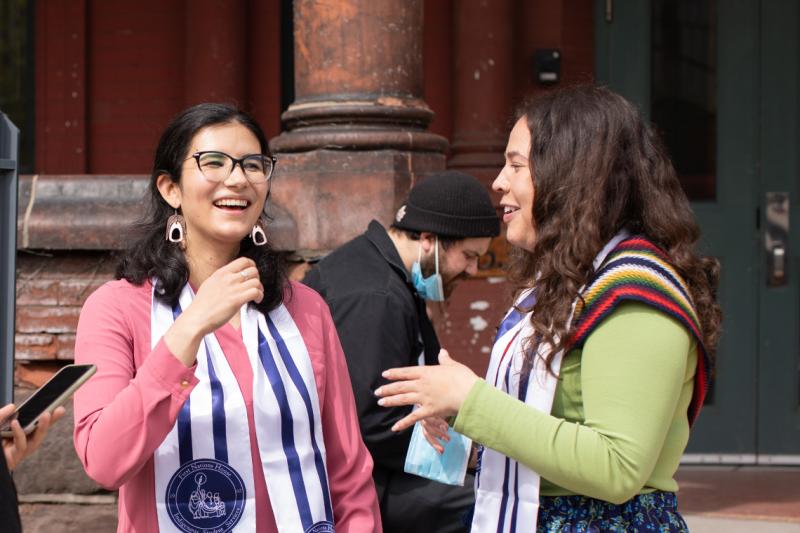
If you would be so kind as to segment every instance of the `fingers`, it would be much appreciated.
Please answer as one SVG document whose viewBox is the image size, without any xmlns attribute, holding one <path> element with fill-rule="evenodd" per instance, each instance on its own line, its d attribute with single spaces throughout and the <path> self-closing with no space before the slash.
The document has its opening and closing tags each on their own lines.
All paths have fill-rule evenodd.
<svg viewBox="0 0 800 533">
<path fill-rule="evenodd" d="M 15 404 L 11 403 L 0 408 L 0 420 L 4 420 L 12 414 L 15 410 Z"/>
<path fill-rule="evenodd" d="M 51 415 L 50 425 L 51 423 L 51 425 L 57 421 L 65 415 L 66 411 L 64 407 L 60 406 L 55 409 Z"/>
<path fill-rule="evenodd" d="M 36 429 L 30 436 L 28 440 L 28 449 L 27 453 L 30 453 L 37 449 L 44 437 L 47 433 L 52 422 L 52 416 L 48 411 L 39 416 Z"/>
<path fill-rule="evenodd" d="M 241 259 L 247 259 L 248 263 L 240 270 L 231 272 L 234 280 L 233 283 L 240 285 L 243 290 L 241 294 L 242 298 L 240 305 L 250 301 L 254 301 L 258 303 L 262 301 L 264 296 L 264 289 L 260 279 L 260 274 L 254 262 L 247 258 L 238 258 Z M 237 260 L 225 267 L 227 269 L 238 261 Z"/>
<path fill-rule="evenodd" d="M 450 438 L 448 433 L 449 427 L 447 423 L 442 419 L 438 417 L 431 417 L 421 421 L 421 424 L 426 432 L 430 433 L 432 437 L 439 439 L 445 442 L 449 442 Z"/>
<path fill-rule="evenodd" d="M 223 268 L 231 272 L 238 272 L 245 269 L 250 268 L 256 268 L 256 264 L 252 259 L 245 257 L 238 257 L 229 263 Z"/>
<path fill-rule="evenodd" d="M 52 421 L 52 414 L 47 411 L 43 412 L 38 418 L 37 428 L 36 430 L 37 434 L 42 428 L 46 431 L 49 427 Z"/>
<path fill-rule="evenodd" d="M 441 349 L 438 355 L 438 360 L 441 365 L 445 365 L 455 363 L 455 362 L 450 356 L 447 350 L 443 349 Z"/>
<path fill-rule="evenodd" d="M 254 266 L 250 266 L 236 272 L 238 276 L 239 281 L 246 283 L 246 282 L 259 279 L 259 273 L 258 269 Z"/>
<path fill-rule="evenodd" d="M 382 377 L 391 380 L 411 380 L 420 378 L 423 374 L 425 370 L 425 366 L 415 366 L 413 367 L 392 368 L 387 370 L 382 373 Z"/>
<path fill-rule="evenodd" d="M 444 453 L 444 447 L 435 436 L 430 433 L 423 427 L 423 434 L 427 442 L 440 454 Z"/>
<path fill-rule="evenodd" d="M 14 467 L 23 458 L 28 445 L 27 438 L 18 420 L 11 421 L 11 428 L 13 435 L 13 459 Z"/>
<path fill-rule="evenodd" d="M 221 268 L 201 286 L 201 290 L 207 285 L 206 292 L 218 303 L 238 307 L 250 301 L 261 302 L 264 297 L 264 288 L 261 282 L 260 273 L 253 260 L 245 257 L 240 257 Z"/>
<path fill-rule="evenodd" d="M 415 381 L 409 380 L 399 381 L 381 386 L 374 391 L 375 395 L 379 397 L 384 397 L 391 396 L 403 393 L 415 392 L 417 389 Z"/>
<path fill-rule="evenodd" d="M 414 425 L 416 422 L 429 416 L 429 414 L 425 408 L 420 407 L 412 412 L 408 415 L 400 420 L 392 426 L 391 430 L 395 432 L 399 432 L 404 430 Z"/>
<path fill-rule="evenodd" d="M 419 403 L 419 394 L 412 392 L 411 393 L 397 394 L 381 398 L 377 403 L 383 407 L 392 407 L 410 405 L 414 405 Z"/>
<path fill-rule="evenodd" d="M 264 289 L 256 270 L 256 277 L 245 282 L 246 290 L 247 295 L 256 295 L 250 299 L 252 300 L 259 301 L 263 300 Z"/>
<path fill-rule="evenodd" d="M 248 300 L 246 301 L 253 301 L 257 303 L 259 303 L 263 300 L 264 296 L 264 292 L 262 288 L 257 288 L 253 291 L 251 291 L 254 296 Z"/>
<path fill-rule="evenodd" d="M 422 426 L 424 436 L 430 445 L 439 453 L 444 453 L 444 443 L 449 442 L 450 438 L 447 432 L 447 424 L 441 419 L 437 417 L 433 417 L 422 420 L 420 423 Z"/>
</svg>

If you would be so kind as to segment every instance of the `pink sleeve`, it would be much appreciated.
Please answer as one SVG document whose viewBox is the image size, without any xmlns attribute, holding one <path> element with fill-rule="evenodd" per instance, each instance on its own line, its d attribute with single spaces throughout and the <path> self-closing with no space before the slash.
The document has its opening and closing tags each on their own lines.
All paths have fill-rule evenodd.
<svg viewBox="0 0 800 533">
<path fill-rule="evenodd" d="M 136 474 L 150 458 L 174 425 L 178 412 L 197 382 L 193 368 L 187 368 L 171 353 L 161 339 L 151 352 L 149 344 L 142 346 L 142 339 L 150 343 L 149 307 L 138 310 L 135 290 L 121 282 L 113 282 L 102 287 L 87 299 L 80 316 L 76 337 L 75 362 L 81 364 L 96 364 L 97 372 L 75 395 L 74 405 L 75 417 L 74 445 L 88 475 L 102 486 L 114 489 L 119 487 Z"/>
<path fill-rule="evenodd" d="M 322 424 L 327 457 L 327 465 L 333 509 L 337 533 L 347 533 L 382 532 L 380 513 L 372 473 L 373 461 L 361 437 L 352 389 L 344 354 L 328 307 L 316 293 L 307 288 L 295 289 L 295 298 L 302 289 L 314 294 L 311 298 L 318 299 L 320 320 L 322 348 L 325 354 L 324 383 L 321 393 Z"/>
</svg>

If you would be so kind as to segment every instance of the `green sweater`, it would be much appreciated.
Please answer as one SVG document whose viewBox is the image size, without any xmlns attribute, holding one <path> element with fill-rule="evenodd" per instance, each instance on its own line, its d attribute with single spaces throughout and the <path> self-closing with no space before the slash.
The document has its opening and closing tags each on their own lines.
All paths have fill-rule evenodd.
<svg viewBox="0 0 800 533">
<path fill-rule="evenodd" d="M 622 304 L 591 333 L 582 350 L 572 350 L 564 357 L 551 415 L 543 414 L 480 379 L 471 389 L 455 420 L 454 430 L 531 468 L 541 476 L 541 494 L 546 496 L 579 494 L 619 504 L 640 493 L 678 490 L 673 477 L 689 437 L 687 409 L 692 396 L 697 354 L 695 342 L 688 331 L 674 319 L 644 304 L 628 301 Z"/>
</svg>

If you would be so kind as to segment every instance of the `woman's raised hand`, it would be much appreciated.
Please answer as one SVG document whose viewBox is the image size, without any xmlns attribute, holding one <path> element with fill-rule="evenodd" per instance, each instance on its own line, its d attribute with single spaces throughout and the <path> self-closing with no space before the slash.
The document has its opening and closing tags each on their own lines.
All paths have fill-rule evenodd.
<svg viewBox="0 0 800 533">
<path fill-rule="evenodd" d="M 400 431 L 409 427 L 419 420 L 435 416 L 445 418 L 456 414 L 460 408 L 473 385 L 479 380 L 478 376 L 466 366 L 452 359 L 446 350 L 441 350 L 439 354 L 439 365 L 419 366 L 389 369 L 383 372 L 383 377 L 396 382 L 377 388 L 375 394 L 380 397 L 379 405 L 386 407 L 406 405 L 418 405 L 417 409 L 399 421 L 392 427 L 392 431 Z"/>
<path fill-rule="evenodd" d="M 192 303 L 184 312 L 191 313 L 192 318 L 196 320 L 200 327 L 203 335 L 213 332 L 231 319 L 245 303 L 252 301 L 259 302 L 263 299 L 264 291 L 255 262 L 250 258 L 240 257 L 219 269 L 206 279 L 199 288 Z"/>
<path fill-rule="evenodd" d="M 164 335 L 165 342 L 175 356 L 187 366 L 194 364 L 198 345 L 203 336 L 214 331 L 232 319 L 244 304 L 251 301 L 259 302 L 263 299 L 264 291 L 255 262 L 250 258 L 240 257 L 217 270 L 203 282 L 190 306 L 188 306 Z"/>
</svg>

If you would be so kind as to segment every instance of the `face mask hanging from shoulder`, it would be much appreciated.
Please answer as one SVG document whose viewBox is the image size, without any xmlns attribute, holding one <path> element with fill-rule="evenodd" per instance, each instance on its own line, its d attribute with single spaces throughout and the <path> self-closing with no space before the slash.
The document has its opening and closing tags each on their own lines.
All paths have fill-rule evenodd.
<svg viewBox="0 0 800 533">
<path fill-rule="evenodd" d="M 435 273 L 427 278 L 423 277 L 420 263 L 422 254 L 422 243 L 420 243 L 418 260 L 412 264 L 411 279 L 413 284 L 419 295 L 426 300 L 435 301 L 445 301 L 442 278 L 439 269 L 439 264 L 438 251 L 439 247 L 438 236 L 435 237 Z"/>
</svg>

